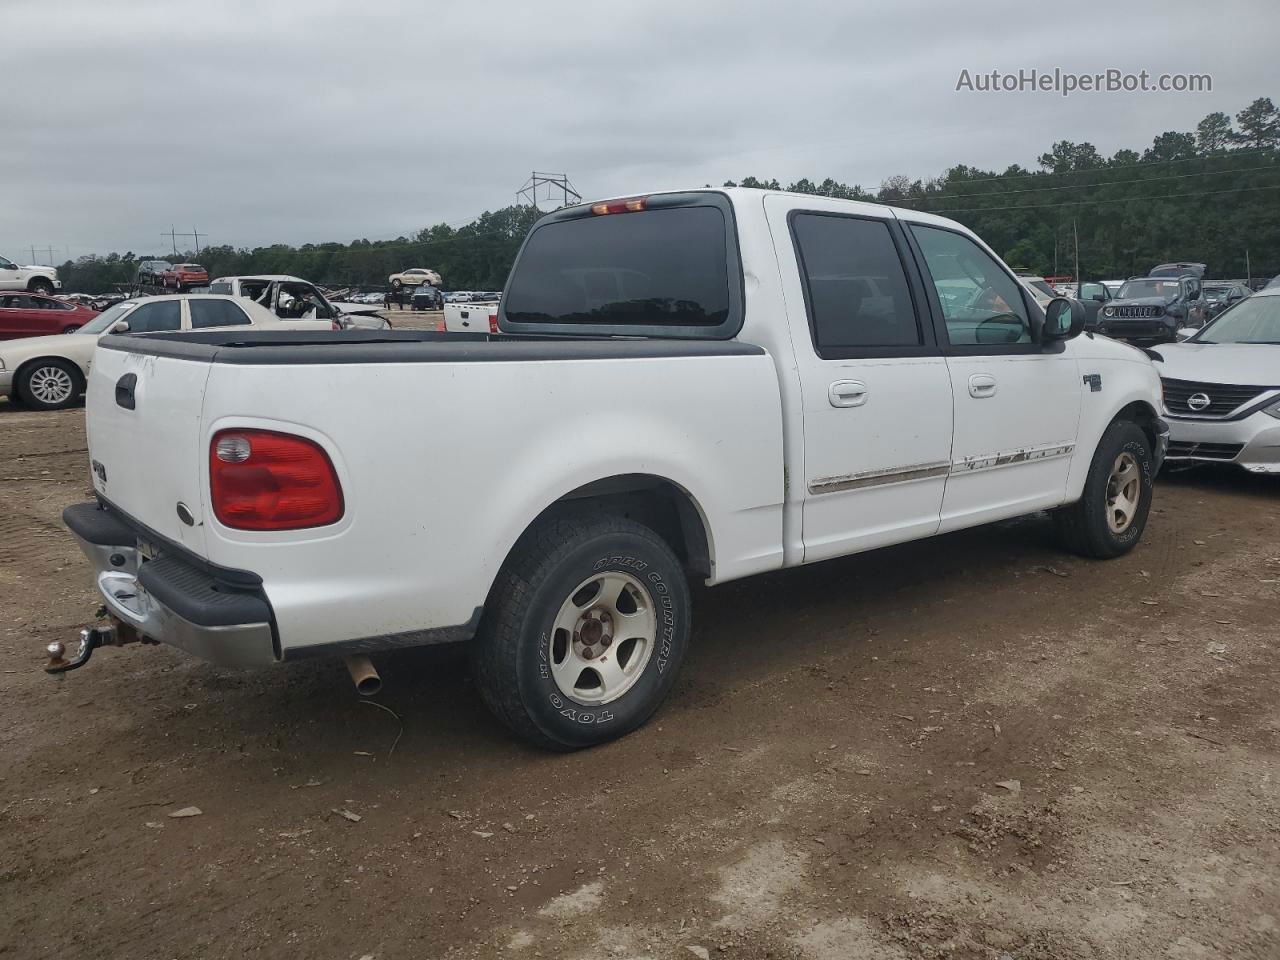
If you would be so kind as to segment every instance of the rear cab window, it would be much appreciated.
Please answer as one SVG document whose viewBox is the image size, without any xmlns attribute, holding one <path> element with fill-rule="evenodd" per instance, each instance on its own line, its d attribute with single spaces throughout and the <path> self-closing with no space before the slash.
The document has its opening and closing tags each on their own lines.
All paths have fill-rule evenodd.
<svg viewBox="0 0 1280 960">
<path fill-rule="evenodd" d="M 549 215 L 533 228 L 521 251 L 499 310 L 499 324 L 505 332 L 552 334 L 652 336 L 672 338 L 727 339 L 735 336 L 742 324 L 742 277 L 731 205 L 725 195 L 709 192 L 661 195 L 572 208 Z"/>
</svg>

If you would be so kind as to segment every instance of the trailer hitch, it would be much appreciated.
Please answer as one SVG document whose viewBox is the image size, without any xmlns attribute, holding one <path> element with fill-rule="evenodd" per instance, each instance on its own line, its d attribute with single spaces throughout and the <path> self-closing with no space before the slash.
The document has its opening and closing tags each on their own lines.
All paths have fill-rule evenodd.
<svg viewBox="0 0 1280 960">
<path fill-rule="evenodd" d="M 120 646 L 136 642 L 155 642 L 141 635 L 131 626 L 111 617 L 109 627 L 83 627 L 79 633 L 79 644 L 75 655 L 71 659 L 66 658 L 66 648 L 63 643 L 55 641 L 45 647 L 49 658 L 44 667 L 45 672 L 52 675 L 59 675 L 79 668 L 87 663 L 96 649 L 103 646 Z"/>
<path fill-rule="evenodd" d="M 69 660 L 65 658 L 66 649 L 64 644 L 56 641 L 47 645 L 46 649 L 49 659 L 44 668 L 46 673 L 56 675 L 77 669 L 88 662 L 94 650 L 103 645 L 110 645 L 113 639 L 113 629 L 109 627 L 105 628 L 86 627 L 81 629 L 79 635 L 79 647 L 74 657 Z"/>
</svg>

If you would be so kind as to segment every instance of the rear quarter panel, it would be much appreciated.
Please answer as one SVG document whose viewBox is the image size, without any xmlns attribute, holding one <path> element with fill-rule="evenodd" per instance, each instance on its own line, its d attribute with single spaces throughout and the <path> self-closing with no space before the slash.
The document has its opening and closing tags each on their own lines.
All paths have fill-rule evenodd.
<svg viewBox="0 0 1280 960">
<path fill-rule="evenodd" d="M 751 356 L 491 362 L 298 365 L 283 367 L 214 364 L 206 389 L 202 444 L 221 428 L 253 426 L 299 433 L 325 446 L 336 466 L 346 499 L 346 515 L 331 528 L 287 533 L 252 533 L 224 528 L 206 511 L 207 555 L 213 562 L 259 573 L 276 614 L 282 646 L 288 652 L 308 646 L 464 624 L 482 606 L 495 575 L 517 538 L 547 506 L 579 486 L 608 477 L 639 472 L 668 479 L 690 492 L 707 528 L 716 580 L 727 580 L 781 565 L 782 430 L 777 378 L 769 355 Z"/>
</svg>

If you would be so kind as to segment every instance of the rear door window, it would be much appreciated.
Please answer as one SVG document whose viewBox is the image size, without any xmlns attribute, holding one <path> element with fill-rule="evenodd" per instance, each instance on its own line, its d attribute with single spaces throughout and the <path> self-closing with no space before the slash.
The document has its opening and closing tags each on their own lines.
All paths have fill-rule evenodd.
<svg viewBox="0 0 1280 960">
<path fill-rule="evenodd" d="M 732 337 L 741 323 L 740 274 L 727 199 L 707 196 L 694 202 L 653 198 L 673 205 L 620 213 L 572 215 L 564 219 L 545 221 L 533 231 L 521 253 L 502 306 L 504 325 L 534 332 L 619 333 L 699 337 Z"/>
<path fill-rule="evenodd" d="M 127 317 L 130 333 L 136 333 L 179 330 L 181 326 L 181 309 L 180 302 L 176 300 L 139 304 Z"/>
<path fill-rule="evenodd" d="M 188 303 L 192 329 L 251 324 L 248 316 L 233 301 L 217 299 L 190 299 Z"/>
<path fill-rule="evenodd" d="M 805 286 L 812 338 L 818 355 L 830 359 L 854 356 L 866 348 L 920 347 L 924 342 L 906 274 L 888 225 L 885 221 L 814 213 L 798 213 L 791 220 Z"/>
</svg>

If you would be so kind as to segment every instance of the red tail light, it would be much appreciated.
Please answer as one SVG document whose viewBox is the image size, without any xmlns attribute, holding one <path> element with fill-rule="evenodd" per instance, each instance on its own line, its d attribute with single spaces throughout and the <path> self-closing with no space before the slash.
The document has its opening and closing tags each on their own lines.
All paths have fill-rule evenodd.
<svg viewBox="0 0 1280 960">
<path fill-rule="evenodd" d="M 289 530 L 325 526 L 336 522 L 343 516 L 345 508 L 341 487 L 331 461 L 325 451 L 314 442 L 294 435 L 262 430 L 222 430 L 212 438 L 210 449 L 210 482 L 212 508 L 219 522 L 228 527 L 249 530 Z"/>
<path fill-rule="evenodd" d="M 591 208 L 592 214 L 601 215 L 642 211 L 646 209 L 647 198 L 642 197 L 604 203 L 594 204 Z"/>
<path fill-rule="evenodd" d="M 488 317 L 488 326 L 490 334 L 498 334 L 499 331 L 496 312 L 491 312 Z"/>
</svg>

